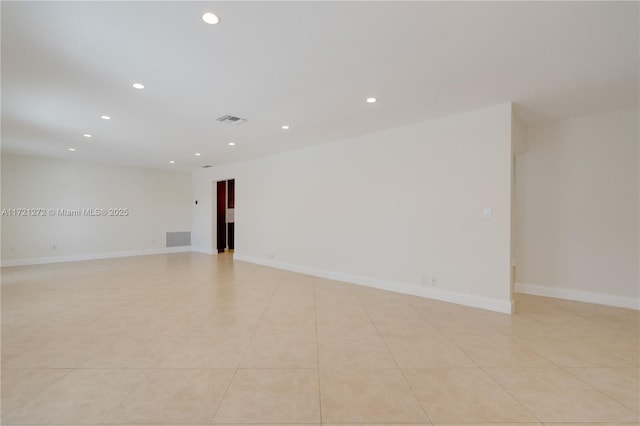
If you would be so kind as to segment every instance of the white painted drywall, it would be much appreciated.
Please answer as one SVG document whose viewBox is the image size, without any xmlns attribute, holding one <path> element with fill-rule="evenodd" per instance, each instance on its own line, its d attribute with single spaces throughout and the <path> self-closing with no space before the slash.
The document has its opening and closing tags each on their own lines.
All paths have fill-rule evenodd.
<svg viewBox="0 0 640 426">
<path fill-rule="evenodd" d="M 511 272 L 511 296 L 513 300 L 515 290 L 515 283 L 517 276 L 517 239 L 521 237 L 518 233 L 519 228 L 517 222 L 519 217 L 517 213 L 518 206 L 516 202 L 516 171 L 518 166 L 517 162 L 520 154 L 526 152 L 526 126 L 517 113 L 515 106 L 512 110 L 511 131 L 512 154 L 511 173 L 511 256 L 511 263 L 512 267 Z"/>
<path fill-rule="evenodd" d="M 106 256 L 136 254 L 165 251 L 167 231 L 191 231 L 192 182 L 190 174 L 146 169 L 110 166 L 81 162 L 2 154 L 2 209 L 30 208 L 45 209 L 126 208 L 131 213 L 124 217 L 62 217 L 48 214 L 44 217 L 2 216 L 2 262 L 6 265 L 61 260 L 70 260 Z"/>
<path fill-rule="evenodd" d="M 215 181 L 236 178 L 235 233 L 235 254 L 239 258 L 362 282 L 383 283 L 385 288 L 416 289 L 420 293 L 465 303 L 464 298 L 475 299 L 469 303 L 500 310 L 510 310 L 511 110 L 511 104 L 494 107 L 300 150 L 234 165 L 200 170 L 194 174 L 194 196 L 198 201 L 193 212 L 193 244 L 196 250 L 212 252 L 214 240 L 212 195 Z M 492 208 L 493 217 L 489 220 L 481 218 L 484 206 Z M 429 288 L 422 283 L 436 276 L 437 288 Z"/>
<path fill-rule="evenodd" d="M 546 125 L 532 126 L 527 129 L 527 151 L 518 156 L 516 176 L 517 224 L 517 274 L 518 288 L 522 291 L 637 308 L 640 293 L 639 258 L 639 110 L 630 109 L 583 117 Z"/>
</svg>

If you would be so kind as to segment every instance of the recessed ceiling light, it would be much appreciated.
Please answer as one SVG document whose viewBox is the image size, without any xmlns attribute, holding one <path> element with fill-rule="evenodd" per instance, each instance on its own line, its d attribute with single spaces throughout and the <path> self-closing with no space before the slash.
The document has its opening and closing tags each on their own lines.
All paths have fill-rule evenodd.
<svg viewBox="0 0 640 426">
<path fill-rule="evenodd" d="M 199 156 L 202 154 L 198 153 L 195 153 L 195 156 Z"/>
<path fill-rule="evenodd" d="M 140 90 L 144 89 L 144 85 L 140 83 L 135 83 L 131 86 L 134 88 Z"/>
<path fill-rule="evenodd" d="M 101 118 L 105 120 L 110 120 L 111 118 L 111 117 L 106 115 L 102 115 Z"/>
<path fill-rule="evenodd" d="M 70 148 L 67 150 L 74 152 L 76 151 L 76 148 Z"/>
<path fill-rule="evenodd" d="M 235 142 L 228 142 L 228 145 L 231 146 L 235 146 Z"/>
<path fill-rule="evenodd" d="M 175 161 L 174 160 L 170 160 L 169 163 L 171 164 L 175 164 Z"/>
<path fill-rule="evenodd" d="M 213 13 L 209 12 L 202 14 L 202 18 L 205 23 L 213 25 L 219 23 L 220 21 L 219 17 Z"/>
<path fill-rule="evenodd" d="M 370 97 L 366 99 L 366 102 L 369 103 L 373 103 L 377 102 L 377 99 L 374 97 Z"/>
<path fill-rule="evenodd" d="M 286 130 L 290 129 L 290 126 L 288 125 L 283 125 L 282 124 L 281 129 Z"/>
<path fill-rule="evenodd" d="M 90 138 L 93 136 L 90 134 L 84 134 L 83 136 L 86 138 Z"/>
</svg>

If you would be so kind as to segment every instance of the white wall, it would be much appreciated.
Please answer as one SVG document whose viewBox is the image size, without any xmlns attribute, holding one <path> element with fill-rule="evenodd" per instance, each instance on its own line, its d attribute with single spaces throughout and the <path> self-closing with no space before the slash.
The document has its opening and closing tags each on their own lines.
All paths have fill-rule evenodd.
<svg viewBox="0 0 640 426">
<path fill-rule="evenodd" d="M 517 270 L 518 290 L 537 294 L 637 308 L 640 293 L 639 258 L 639 111 L 635 109 L 610 112 L 547 125 L 529 127 L 527 135 L 527 151 L 518 157 L 516 176 L 517 180 Z"/>
<path fill-rule="evenodd" d="M 203 251 L 212 252 L 214 232 L 212 228 L 212 185 L 216 180 L 236 178 L 236 258 L 371 285 L 502 311 L 510 310 L 511 104 L 495 107 L 309 148 L 235 165 L 201 170 L 194 174 L 195 197 L 199 202 L 193 211 L 194 246 Z M 492 207 L 493 218 L 487 221 L 482 218 L 483 207 Z M 437 287 L 423 285 L 431 277 L 436 277 Z"/>
<path fill-rule="evenodd" d="M 514 287 L 516 278 L 517 252 L 517 246 L 516 242 L 520 236 L 518 233 L 519 229 L 517 221 L 519 217 L 517 211 L 519 206 L 516 201 L 516 179 L 517 159 L 519 155 L 526 151 L 526 127 L 524 123 L 513 108 L 512 110 L 511 133 L 512 154 L 511 183 L 511 260 L 512 264 L 511 289 L 512 298 L 515 291 Z"/>
<path fill-rule="evenodd" d="M 2 216 L 2 265 L 22 264 L 159 252 L 165 252 L 166 231 L 191 231 L 192 182 L 190 174 L 146 169 L 120 167 L 15 155 L 2 154 L 2 209 L 23 208 L 63 209 L 103 208 L 129 208 L 130 214 L 125 217 L 64 217 L 48 215 L 44 217 Z"/>
</svg>

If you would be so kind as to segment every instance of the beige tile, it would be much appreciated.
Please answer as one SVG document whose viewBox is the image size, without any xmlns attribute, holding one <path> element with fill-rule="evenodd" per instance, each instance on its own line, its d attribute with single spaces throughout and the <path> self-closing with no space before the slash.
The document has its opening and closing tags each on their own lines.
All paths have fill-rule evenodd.
<svg viewBox="0 0 640 426">
<path fill-rule="evenodd" d="M 551 426 L 637 426 L 638 423 L 634 422 L 633 423 L 623 422 L 584 422 L 576 423 L 566 422 L 560 423 L 546 422 L 542 425 Z"/>
<path fill-rule="evenodd" d="M 256 331 L 257 334 L 283 334 L 294 335 L 299 337 L 303 337 L 316 336 L 316 324 L 315 319 L 311 320 L 307 318 L 303 318 L 295 314 L 289 316 L 285 313 L 278 317 L 278 319 L 269 319 L 265 318 L 264 317 Z"/>
<path fill-rule="evenodd" d="M 517 366 L 526 367 L 550 367 L 554 366 L 551 362 L 521 342 L 517 341 L 506 335 L 473 335 L 453 338 L 453 340 L 457 347 L 477 365 L 481 367 L 513 367 Z"/>
<path fill-rule="evenodd" d="M 616 330 L 606 335 L 589 336 L 582 340 L 586 343 L 604 351 L 608 351 L 632 365 L 636 367 L 640 367 L 640 333 L 636 332 L 621 332 Z"/>
<path fill-rule="evenodd" d="M 249 335 L 242 335 L 236 336 L 226 336 L 222 338 L 194 336 L 181 343 L 160 362 L 161 368 L 197 368 L 201 369 L 222 368 L 237 368 L 248 345 L 251 339 Z"/>
<path fill-rule="evenodd" d="M 287 333 L 257 333 L 253 338 L 245 353 L 240 366 L 243 368 L 278 368 L 282 369 L 293 368 L 306 368 L 317 369 L 318 365 L 318 348 L 314 331 L 313 335 L 299 335 Z"/>
<path fill-rule="evenodd" d="M 215 417 L 214 423 L 314 423 L 320 423 L 320 409 L 318 393 L 318 375 L 317 370 L 307 369 L 239 369 L 236 374 L 225 396 Z"/>
<path fill-rule="evenodd" d="M 434 423 L 434 425 L 441 426 L 542 426 L 542 423 L 536 423 L 530 422 L 532 423 L 512 422 L 506 422 L 502 423 Z"/>
<path fill-rule="evenodd" d="M 431 314 L 422 316 L 429 322 L 429 324 L 439 332 L 446 335 L 466 335 L 470 334 L 474 335 L 493 332 L 493 330 L 490 325 L 478 320 L 475 315 L 467 313 L 462 313 L 458 315 L 445 314 L 441 315 L 435 315 Z"/>
<path fill-rule="evenodd" d="M 32 340 L 27 343 L 17 344 L 3 341 L 2 350 L 2 368 L 62 369 L 78 367 L 91 358 L 101 343 L 89 337 L 85 338 L 75 338 L 65 334 L 56 335 L 54 334 L 40 340 Z"/>
<path fill-rule="evenodd" d="M 476 367 L 476 364 L 453 344 L 448 340 L 443 338 L 435 339 L 431 339 L 420 336 L 415 337 L 409 336 L 386 336 L 384 339 L 399 367 L 404 368 L 458 367 Z"/>
<path fill-rule="evenodd" d="M 190 337 L 200 336 L 201 337 L 212 337 L 218 339 L 240 336 L 246 336 L 250 338 L 256 331 L 260 320 L 254 320 L 246 322 L 241 320 L 237 321 L 227 318 L 225 321 L 218 318 L 214 320 L 210 318 L 195 329 L 193 333 Z"/>
<path fill-rule="evenodd" d="M 597 390 L 558 368 L 493 368 L 484 370 L 527 408 L 542 422 L 638 422 L 638 416 L 615 401 Z"/>
<path fill-rule="evenodd" d="M 69 369 L 3 369 L 1 375 L 1 403 L 2 412 L 5 413 L 16 407 L 19 402 L 34 395 L 72 371 Z"/>
<path fill-rule="evenodd" d="M 591 317 L 591 319 L 599 324 L 611 329 L 623 331 L 632 331 L 636 332 L 640 330 L 640 319 L 637 314 L 631 314 L 627 315 L 608 315 Z"/>
<path fill-rule="evenodd" d="M 197 423 L 206 424 L 211 422 L 222 398 L 234 374 L 234 370 L 216 369 L 162 369 L 154 372 L 130 395 L 123 402 L 109 417 L 104 423 L 111 424 L 120 424 L 127 423 L 138 424 L 159 423 L 192 424 Z"/>
<path fill-rule="evenodd" d="M 2 423 L 14 425 L 19 424 L 46 424 L 50 425 L 65 424 L 99 424 L 108 416 L 110 412 L 150 374 L 150 370 L 137 370 L 133 369 L 121 370 L 102 369 L 98 370 L 86 370 L 81 369 L 73 371 L 39 393 L 25 400 L 14 409 L 3 415 Z"/>
<path fill-rule="evenodd" d="M 640 373 L 640 369 L 634 368 L 573 368 L 565 370 L 607 395 L 635 413 L 640 415 L 640 382 L 639 377 Z"/>
<path fill-rule="evenodd" d="M 585 338 L 564 335 L 552 335 L 526 339 L 522 338 L 518 339 L 522 343 L 558 366 L 563 367 L 633 367 L 634 365 L 614 352 L 596 347 L 587 343 Z"/>
<path fill-rule="evenodd" d="M 370 336 L 380 336 L 372 321 L 367 319 L 363 320 L 358 320 L 344 319 L 344 322 L 338 319 L 326 320 L 319 317 L 317 325 L 317 332 L 318 338 L 347 337 Z"/>
<path fill-rule="evenodd" d="M 122 400 L 128 400 L 132 424 L 142 420 L 135 416 L 188 412 L 176 415 L 177 422 L 165 417 L 142 419 L 146 423 L 193 423 L 200 417 L 203 425 L 215 420 L 216 405 L 203 402 L 216 394 L 207 390 L 221 380 L 209 380 L 206 374 L 189 375 L 189 367 L 209 371 L 214 367 L 240 367 L 297 368 L 311 367 L 317 378 L 319 363 L 344 371 L 345 382 L 333 378 L 338 395 L 322 394 L 328 398 L 322 414 L 346 414 L 338 420 L 324 417 L 324 423 L 362 422 L 391 424 L 428 423 L 426 415 L 408 418 L 412 389 L 406 383 L 397 390 L 391 384 L 405 380 L 397 367 L 471 368 L 477 364 L 491 373 L 515 366 L 515 374 L 502 379 L 517 380 L 522 366 L 543 372 L 520 381 L 513 394 L 552 419 L 570 422 L 598 421 L 637 423 L 637 410 L 634 401 L 638 393 L 637 370 L 640 365 L 640 314 L 636 311 L 528 295 L 516 294 L 516 314 L 508 315 L 266 268 L 232 260 L 228 254 L 214 256 L 192 253 L 175 254 L 2 269 L 2 366 L 20 368 L 3 370 L 2 423 L 101 423 L 100 413 L 113 414 Z M 251 420 L 234 419 L 231 423 L 297 422 L 285 413 L 296 411 L 315 413 L 302 423 L 321 424 L 318 383 L 313 398 L 300 391 L 280 405 L 278 394 L 287 395 L 295 380 L 283 379 L 279 392 L 271 392 L 279 380 L 254 380 L 244 387 L 257 408 Z M 119 374 L 135 374 L 135 369 L 176 367 L 177 374 L 147 386 L 145 394 L 131 393 L 138 386 Z M 484 409 L 486 382 L 480 381 L 479 390 L 461 394 L 472 401 L 464 407 L 478 407 L 478 412 L 461 410 L 467 426 L 487 421 Z M 97 372 L 118 370 L 75 370 L 60 378 L 61 371 L 89 366 L 127 369 L 107 380 Z M 362 378 L 366 367 L 382 367 L 379 377 Z M 275 406 L 282 416 L 275 419 L 258 418 Z M 238 402 L 236 408 L 241 411 L 248 406 Z M 435 400 L 448 397 L 440 392 Z M 393 398 L 385 400 L 390 388 Z M 181 400 L 195 394 L 193 401 Z M 171 369 L 156 371 L 161 376 Z"/>
<path fill-rule="evenodd" d="M 329 369 L 320 371 L 320 386 L 322 402 L 322 423 L 373 423 L 377 422 L 392 423 L 421 423 L 428 422 L 426 415 L 401 372 L 397 369 L 365 370 L 335 369 Z"/>
<path fill-rule="evenodd" d="M 318 352 L 320 368 L 346 368 L 365 369 L 398 368 L 386 345 L 380 336 L 371 335 L 353 336 L 348 335 L 328 338 L 319 338 L 318 343 Z"/>
<path fill-rule="evenodd" d="M 348 305 L 335 305 L 331 304 L 325 307 L 321 305 L 317 305 L 317 332 L 319 337 L 371 335 L 379 335 L 377 330 L 374 324 L 364 310 L 356 304 Z"/>
<path fill-rule="evenodd" d="M 82 368 L 156 368 L 161 367 L 169 355 L 177 349 L 185 341 L 185 337 L 181 336 L 162 336 L 134 337 L 125 335 L 102 339 L 100 343 L 100 347 L 82 366 Z"/>
<path fill-rule="evenodd" d="M 431 423 L 323 423 L 323 426 L 431 426 Z"/>
<path fill-rule="evenodd" d="M 531 413 L 515 400 L 479 368 L 453 369 L 441 369 L 416 369 L 404 370 L 405 376 L 416 393 L 431 421 L 435 423 L 464 422 L 533 422 L 537 420 Z"/>
<path fill-rule="evenodd" d="M 407 304 L 403 303 L 401 306 L 391 305 L 386 305 L 383 307 L 367 309 L 367 313 L 373 322 L 380 335 L 385 336 L 409 336 L 442 337 L 442 334 L 438 332 L 434 326 L 433 326 Z"/>
</svg>

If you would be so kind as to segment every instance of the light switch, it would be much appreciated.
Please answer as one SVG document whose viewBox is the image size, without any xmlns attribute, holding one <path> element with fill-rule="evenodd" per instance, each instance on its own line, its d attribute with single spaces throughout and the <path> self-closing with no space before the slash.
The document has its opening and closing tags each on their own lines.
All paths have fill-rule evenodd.
<svg viewBox="0 0 640 426">
<path fill-rule="evenodd" d="M 492 210 L 490 207 L 486 207 L 484 208 L 483 209 L 483 219 L 491 219 L 492 217 Z"/>
</svg>

